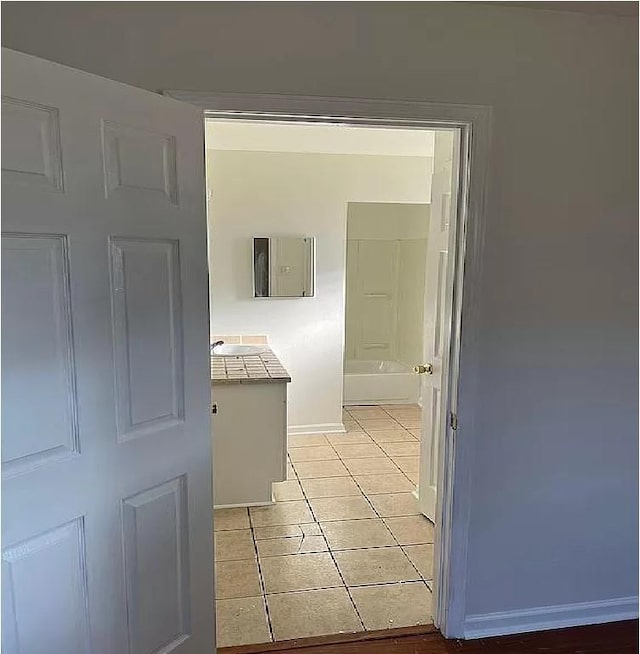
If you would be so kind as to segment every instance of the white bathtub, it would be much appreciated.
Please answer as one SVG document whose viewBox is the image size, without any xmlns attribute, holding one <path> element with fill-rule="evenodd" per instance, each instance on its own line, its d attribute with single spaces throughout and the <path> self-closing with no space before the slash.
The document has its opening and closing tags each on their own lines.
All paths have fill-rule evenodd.
<svg viewBox="0 0 640 654">
<path fill-rule="evenodd" d="M 407 366 L 401 363 L 392 361 L 358 360 L 345 361 L 344 372 L 344 383 L 343 400 L 345 405 L 390 404 L 414 404 L 418 402 L 420 389 L 420 378 Z"/>
</svg>

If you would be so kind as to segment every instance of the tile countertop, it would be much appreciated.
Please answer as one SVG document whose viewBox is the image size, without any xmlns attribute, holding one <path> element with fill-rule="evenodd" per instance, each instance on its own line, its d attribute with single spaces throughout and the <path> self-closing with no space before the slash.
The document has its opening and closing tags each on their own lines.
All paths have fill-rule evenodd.
<svg viewBox="0 0 640 654">
<path fill-rule="evenodd" d="M 271 349 L 266 346 L 266 351 L 258 355 L 224 357 L 216 356 L 211 356 L 211 378 L 212 384 L 262 383 L 267 382 L 287 383 L 291 381 L 289 374 Z"/>
</svg>

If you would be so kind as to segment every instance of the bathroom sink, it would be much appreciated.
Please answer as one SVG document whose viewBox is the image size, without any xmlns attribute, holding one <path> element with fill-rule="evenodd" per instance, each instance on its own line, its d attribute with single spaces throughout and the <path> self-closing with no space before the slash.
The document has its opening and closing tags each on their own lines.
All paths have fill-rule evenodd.
<svg viewBox="0 0 640 654">
<path fill-rule="evenodd" d="M 266 348 L 258 345 L 234 344 L 222 344 L 212 349 L 212 356 L 232 357 L 233 356 L 254 356 L 266 352 Z"/>
</svg>

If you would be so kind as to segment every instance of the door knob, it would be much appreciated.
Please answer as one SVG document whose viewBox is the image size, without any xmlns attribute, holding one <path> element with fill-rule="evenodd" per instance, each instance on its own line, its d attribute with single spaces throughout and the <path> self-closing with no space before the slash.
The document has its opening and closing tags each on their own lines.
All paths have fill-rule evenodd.
<svg viewBox="0 0 640 654">
<path fill-rule="evenodd" d="M 413 371 L 418 374 L 429 374 L 429 375 L 433 374 L 433 365 L 430 363 L 426 363 L 428 364 L 423 364 L 414 366 Z"/>
</svg>

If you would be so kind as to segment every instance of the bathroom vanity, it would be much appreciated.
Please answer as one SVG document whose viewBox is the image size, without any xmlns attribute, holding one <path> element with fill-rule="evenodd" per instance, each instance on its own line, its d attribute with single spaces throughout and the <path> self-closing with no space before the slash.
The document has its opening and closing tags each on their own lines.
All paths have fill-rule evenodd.
<svg viewBox="0 0 640 654">
<path fill-rule="evenodd" d="M 230 346 L 225 356 L 211 356 L 211 378 L 213 411 L 212 426 L 214 482 L 214 504 L 216 508 L 263 505 L 272 503 L 272 483 L 285 480 L 287 473 L 287 384 L 291 381 L 288 373 L 267 345 L 255 348 L 256 353 L 233 355 L 238 352 L 251 351 L 248 346 Z"/>
</svg>

